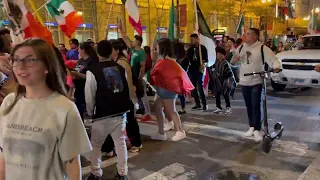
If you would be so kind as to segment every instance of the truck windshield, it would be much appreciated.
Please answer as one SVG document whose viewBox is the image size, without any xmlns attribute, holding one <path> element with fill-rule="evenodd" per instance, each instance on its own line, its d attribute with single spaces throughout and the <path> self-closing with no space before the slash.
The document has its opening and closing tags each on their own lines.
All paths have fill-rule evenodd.
<svg viewBox="0 0 320 180">
<path fill-rule="evenodd" d="M 320 49 L 320 36 L 315 36 L 311 37 L 304 37 L 303 40 L 303 49 Z"/>
</svg>

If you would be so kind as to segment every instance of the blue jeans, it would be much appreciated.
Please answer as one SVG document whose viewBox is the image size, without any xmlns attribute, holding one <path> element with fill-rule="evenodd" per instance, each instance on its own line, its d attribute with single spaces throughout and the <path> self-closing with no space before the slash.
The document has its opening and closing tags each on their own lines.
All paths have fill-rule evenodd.
<svg viewBox="0 0 320 180">
<path fill-rule="evenodd" d="M 260 131 L 261 129 L 261 98 L 262 88 L 262 84 L 258 84 L 260 85 L 248 86 L 243 86 L 241 90 L 245 101 L 249 122 L 250 127 L 254 127 L 254 129 Z"/>
</svg>

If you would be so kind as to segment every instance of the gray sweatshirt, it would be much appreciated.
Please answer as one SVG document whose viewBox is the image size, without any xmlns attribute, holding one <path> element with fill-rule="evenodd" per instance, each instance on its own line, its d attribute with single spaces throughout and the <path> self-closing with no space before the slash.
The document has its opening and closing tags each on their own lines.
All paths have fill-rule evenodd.
<svg viewBox="0 0 320 180">
<path fill-rule="evenodd" d="M 261 42 L 257 41 L 257 42 L 253 44 L 250 47 L 248 44 L 244 43 L 241 52 L 239 53 L 241 46 L 238 47 L 232 59 L 232 61 L 238 56 L 240 56 L 240 75 L 239 73 L 240 80 L 239 84 L 243 86 L 252 86 L 260 84 L 262 84 L 262 80 L 260 76 L 259 75 L 249 76 L 244 76 L 245 73 L 258 72 L 262 71 L 264 70 L 264 66 L 262 58 L 261 50 L 261 46 L 263 45 Z M 280 61 L 275 55 L 272 51 L 271 49 L 266 46 L 265 45 L 263 49 L 265 62 L 266 63 L 272 68 L 275 69 L 280 69 L 281 67 Z"/>
</svg>

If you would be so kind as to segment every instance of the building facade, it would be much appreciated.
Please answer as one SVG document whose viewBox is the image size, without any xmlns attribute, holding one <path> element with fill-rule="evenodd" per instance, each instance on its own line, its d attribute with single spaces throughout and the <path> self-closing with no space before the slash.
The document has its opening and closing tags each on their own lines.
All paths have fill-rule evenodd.
<svg viewBox="0 0 320 180">
<path fill-rule="evenodd" d="M 84 23 L 79 27 L 74 35 L 81 43 L 89 38 L 98 41 L 106 38 L 111 39 L 115 39 L 119 37 L 117 30 L 117 25 L 120 21 L 124 26 L 127 34 L 131 39 L 136 33 L 128 21 L 128 15 L 121 0 L 70 0 L 76 10 L 82 13 Z M 243 1 L 235 0 L 201 0 L 199 3 L 200 7 L 211 30 L 218 29 L 224 29 L 228 34 L 235 38 L 236 36 L 235 32 L 239 21 L 240 14 L 245 13 L 245 25 L 248 29 L 250 20 L 255 28 L 261 28 L 261 18 L 264 14 L 259 14 L 251 11 L 251 5 L 245 8 L 246 4 L 254 0 L 247 0 Z M 139 8 L 140 16 L 143 32 L 142 36 L 144 40 L 143 45 L 151 45 L 157 33 L 163 37 L 167 36 L 169 20 L 169 11 L 171 4 L 171 0 L 138 0 L 137 3 Z M 195 32 L 194 5 L 192 0 L 179 0 L 178 13 L 179 11 L 180 35 L 179 39 L 184 42 L 189 42 L 189 35 Z M 49 16 L 45 8 L 43 8 L 38 11 L 43 20 L 45 25 L 52 31 L 55 44 L 62 43 L 68 45 L 69 39 L 62 34 L 54 19 Z M 36 8 L 41 7 L 47 0 L 33 0 Z M 173 0 L 177 9 L 177 0 Z M 30 5 L 28 7 L 30 11 L 34 12 Z M 259 9 L 264 6 L 258 5 Z"/>
</svg>

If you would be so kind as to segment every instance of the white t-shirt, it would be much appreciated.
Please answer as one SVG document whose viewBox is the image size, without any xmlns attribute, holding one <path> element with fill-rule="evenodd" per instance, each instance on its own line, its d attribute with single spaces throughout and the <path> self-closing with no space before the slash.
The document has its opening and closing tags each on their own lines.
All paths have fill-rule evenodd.
<svg viewBox="0 0 320 180">
<path fill-rule="evenodd" d="M 19 180 L 23 179 L 30 180 L 67 180 L 65 168 L 65 163 L 75 157 L 88 152 L 92 149 L 87 135 L 78 111 L 74 103 L 58 93 L 54 93 L 47 98 L 39 99 L 32 99 L 20 98 L 12 108 L 8 114 L 4 115 L 2 113 L 4 109 L 11 105 L 15 98 L 15 94 L 11 93 L 5 98 L 0 109 L 0 146 L 3 150 L 3 156 L 5 161 L 6 175 L 6 179 L 11 180 Z"/>
</svg>

